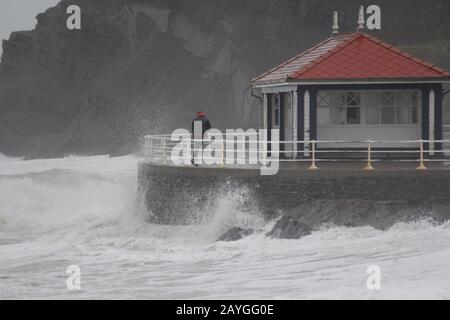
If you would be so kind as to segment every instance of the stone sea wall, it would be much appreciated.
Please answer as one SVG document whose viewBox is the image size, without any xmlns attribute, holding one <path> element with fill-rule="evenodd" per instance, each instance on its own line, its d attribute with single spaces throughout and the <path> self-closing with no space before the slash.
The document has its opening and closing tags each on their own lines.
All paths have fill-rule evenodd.
<svg viewBox="0 0 450 320">
<path fill-rule="evenodd" d="M 185 168 L 167 167 L 141 163 L 139 169 L 139 193 L 151 222 L 167 224 L 195 223 L 195 217 L 199 210 L 208 210 L 208 205 L 221 193 L 231 190 L 245 190 L 248 203 L 242 206 L 258 206 L 266 220 L 280 219 L 271 234 L 285 238 L 296 237 L 294 232 L 285 233 L 284 231 L 299 227 L 311 230 L 327 223 L 350 226 L 370 225 L 376 228 L 385 229 L 397 222 L 414 220 L 428 217 L 438 221 L 446 220 L 450 214 L 450 170 L 438 170 L 418 171 L 414 170 L 392 171 L 333 171 L 281 170 L 277 176 L 259 176 L 259 170 L 207 168 Z"/>
</svg>

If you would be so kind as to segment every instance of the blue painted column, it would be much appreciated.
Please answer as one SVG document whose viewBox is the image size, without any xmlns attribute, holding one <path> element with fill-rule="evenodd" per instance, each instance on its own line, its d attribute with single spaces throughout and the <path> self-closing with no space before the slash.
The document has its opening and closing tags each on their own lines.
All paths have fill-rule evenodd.
<svg viewBox="0 0 450 320">
<path fill-rule="evenodd" d="M 443 138 L 443 90 L 442 85 L 438 85 L 434 88 L 435 96 L 435 140 L 442 140 Z M 442 143 L 440 142 L 436 142 L 435 145 L 435 150 L 439 151 L 443 150 L 442 147 Z M 436 154 L 439 156 L 443 156 L 443 153 L 439 152 Z"/>
<path fill-rule="evenodd" d="M 424 140 L 428 140 L 429 138 L 429 104 L 430 88 L 426 87 L 421 89 L 421 111 L 422 133 L 422 137 L 420 137 Z M 428 143 L 424 143 L 424 149 L 427 150 L 429 149 L 429 145 Z M 424 154 L 428 156 L 428 153 Z"/>
<path fill-rule="evenodd" d="M 305 90 L 299 86 L 298 89 L 297 110 L 297 140 L 299 141 L 303 141 L 304 139 L 304 110 Z M 297 157 L 299 158 L 303 156 L 304 147 L 304 143 L 298 143 L 297 148 Z"/>
<path fill-rule="evenodd" d="M 310 96 L 310 140 L 317 140 L 317 98 L 318 90 L 314 88 L 309 90 Z"/>
</svg>

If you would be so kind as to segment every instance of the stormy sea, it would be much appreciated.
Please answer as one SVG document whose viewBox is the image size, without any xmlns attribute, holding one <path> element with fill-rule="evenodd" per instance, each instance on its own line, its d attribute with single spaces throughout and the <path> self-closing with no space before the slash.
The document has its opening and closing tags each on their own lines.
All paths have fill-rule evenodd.
<svg viewBox="0 0 450 320">
<path fill-rule="evenodd" d="M 283 240 L 265 236 L 276 221 L 264 222 L 257 210 L 241 212 L 237 204 L 247 195 L 244 190 L 233 190 L 215 199 L 213 212 L 203 212 L 210 217 L 205 224 L 185 226 L 162 226 L 147 222 L 138 202 L 136 192 L 138 156 L 131 155 L 120 157 L 99 156 L 41 160 L 27 160 L 0 156 L 0 299 L 235 299 L 408 299 L 421 298 L 450 299 L 450 221 L 439 225 L 426 220 L 396 224 L 383 232 L 369 227 L 339 227 L 327 225 L 298 240 Z M 216 241 L 226 229 L 234 226 L 255 228 L 259 231 L 240 240 L 231 242 Z M 367 287 L 368 266 L 379 266 L 381 279 L 379 289 L 371 290 Z M 78 265 L 80 272 L 80 288 L 76 289 L 67 287 L 68 266 Z"/>
</svg>

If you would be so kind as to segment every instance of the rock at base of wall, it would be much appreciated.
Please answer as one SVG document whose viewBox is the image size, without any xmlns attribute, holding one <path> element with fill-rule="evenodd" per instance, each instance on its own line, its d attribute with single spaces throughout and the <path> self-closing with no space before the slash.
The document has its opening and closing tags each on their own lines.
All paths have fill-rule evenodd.
<svg viewBox="0 0 450 320">
<path fill-rule="evenodd" d="M 283 239 L 298 239 L 304 236 L 311 234 L 311 229 L 307 225 L 296 220 L 294 217 L 286 215 L 281 218 L 275 225 L 271 231 L 267 234 L 268 236 Z"/>
<path fill-rule="evenodd" d="M 217 241 L 236 241 L 241 239 L 246 236 L 247 236 L 253 233 L 253 230 L 250 229 L 246 229 L 238 227 L 234 227 L 232 228 L 231 228 L 227 231 L 221 236 L 219 238 Z"/>
<path fill-rule="evenodd" d="M 409 222 L 424 219 L 431 219 L 437 222 L 442 222 L 446 220 L 443 213 L 438 215 L 431 210 L 431 204 L 427 202 L 391 201 L 376 201 L 356 199 L 321 199 L 306 202 L 301 205 L 283 212 L 280 219 L 268 234 L 268 236 L 285 239 L 297 239 L 310 234 L 312 230 L 317 229 L 324 225 L 331 224 L 331 225 L 352 227 L 369 226 L 381 230 L 385 230 L 400 222 Z M 448 215 L 446 208 L 450 208 L 442 206 L 439 208 Z"/>
</svg>

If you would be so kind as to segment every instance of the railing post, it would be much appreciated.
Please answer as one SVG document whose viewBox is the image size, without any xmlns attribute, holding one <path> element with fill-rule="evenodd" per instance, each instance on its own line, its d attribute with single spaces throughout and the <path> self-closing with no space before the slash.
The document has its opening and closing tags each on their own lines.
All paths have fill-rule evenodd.
<svg viewBox="0 0 450 320">
<path fill-rule="evenodd" d="M 315 155 L 316 157 L 315 146 L 316 142 L 317 141 L 313 140 L 311 142 L 311 147 L 312 161 L 310 167 L 307 169 L 312 170 L 316 170 L 319 168 L 316 165 L 316 160 Z"/>
<path fill-rule="evenodd" d="M 162 158 L 163 164 L 166 164 L 166 141 L 165 137 L 162 137 Z"/>
<path fill-rule="evenodd" d="M 368 146 L 367 153 L 368 151 L 367 158 L 367 164 L 365 168 L 363 169 L 366 170 L 374 170 L 374 169 L 371 163 L 371 141 L 368 141 Z"/>
<path fill-rule="evenodd" d="M 420 160 L 418 167 L 415 169 L 420 170 L 427 170 L 426 166 L 424 164 L 424 149 L 423 145 L 424 143 L 422 139 L 419 140 L 420 148 Z"/>
<path fill-rule="evenodd" d="M 151 137 L 148 137 L 149 142 L 148 149 L 148 156 L 149 162 L 152 162 L 153 160 L 153 137 L 149 136 Z"/>
</svg>

